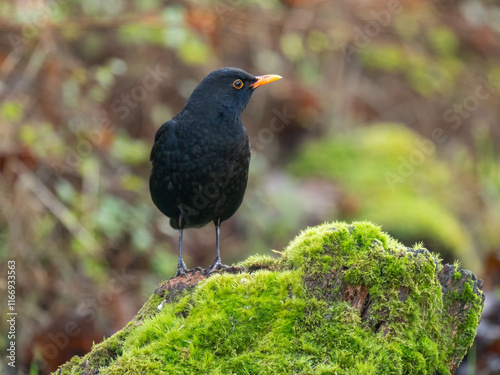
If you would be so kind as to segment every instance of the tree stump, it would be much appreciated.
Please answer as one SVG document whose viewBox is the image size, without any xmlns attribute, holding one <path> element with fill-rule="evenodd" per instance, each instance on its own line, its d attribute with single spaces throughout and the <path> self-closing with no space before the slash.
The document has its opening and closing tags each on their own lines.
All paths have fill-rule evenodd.
<svg viewBox="0 0 500 375">
<path fill-rule="evenodd" d="M 134 318 L 125 328 L 103 342 L 94 346 L 91 352 L 82 358 L 76 357 L 59 369 L 58 374 L 121 374 L 126 373 L 233 374 L 453 374 L 474 339 L 484 303 L 482 284 L 470 271 L 458 269 L 457 265 L 442 265 L 437 256 L 422 248 L 406 248 L 369 222 L 344 223 L 336 222 L 308 229 L 291 242 L 278 259 L 264 256 L 252 256 L 241 264 L 206 278 L 202 271 L 195 271 L 162 284 Z"/>
</svg>

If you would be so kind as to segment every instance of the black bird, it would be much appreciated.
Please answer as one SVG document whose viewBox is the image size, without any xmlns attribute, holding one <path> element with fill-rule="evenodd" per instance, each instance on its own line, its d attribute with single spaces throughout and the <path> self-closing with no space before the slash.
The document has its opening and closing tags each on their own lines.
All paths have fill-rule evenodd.
<svg viewBox="0 0 500 375">
<path fill-rule="evenodd" d="M 216 228 L 216 256 L 214 262 L 206 271 L 207 275 L 215 270 L 227 267 L 221 263 L 219 247 L 219 230 L 221 222 L 232 216 L 240 206 L 246 189 L 251 150 L 241 116 L 254 90 L 258 87 L 281 78 L 277 75 L 254 76 L 240 69 L 227 67 L 213 71 L 195 88 L 181 112 L 160 127 L 156 134 L 151 154 L 152 170 L 150 177 L 150 192 L 154 203 L 161 212 L 170 218 L 170 225 L 179 231 L 179 252 L 177 276 L 186 274 L 188 270 L 182 258 L 182 233 L 184 228 L 200 227 L 212 221 Z"/>
</svg>

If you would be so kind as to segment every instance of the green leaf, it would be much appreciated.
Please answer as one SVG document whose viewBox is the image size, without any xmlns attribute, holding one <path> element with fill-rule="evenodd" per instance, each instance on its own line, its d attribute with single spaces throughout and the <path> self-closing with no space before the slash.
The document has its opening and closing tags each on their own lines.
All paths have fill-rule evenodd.
<svg viewBox="0 0 500 375">
<path fill-rule="evenodd" d="M 130 164 L 135 165 L 148 162 L 149 158 L 150 150 L 150 145 L 142 140 L 135 140 L 125 135 L 118 135 L 114 140 L 112 147 L 111 152 L 115 157 L 124 162 Z"/>
<path fill-rule="evenodd" d="M 24 113 L 24 111 L 20 103 L 14 102 L 16 101 L 10 101 L 8 100 L 1 103 L 0 108 L 0 113 L 3 118 L 8 121 L 18 121 L 23 117 Z"/>
</svg>

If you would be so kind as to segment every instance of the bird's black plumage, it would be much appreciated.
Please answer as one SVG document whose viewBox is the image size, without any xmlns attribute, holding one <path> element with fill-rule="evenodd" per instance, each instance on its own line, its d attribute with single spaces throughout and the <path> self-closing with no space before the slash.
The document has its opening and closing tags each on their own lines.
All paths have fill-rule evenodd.
<svg viewBox="0 0 500 375">
<path fill-rule="evenodd" d="M 218 242 L 220 223 L 233 215 L 240 206 L 246 189 L 251 148 L 242 122 L 241 115 L 256 87 L 280 78 L 274 75 L 255 77 L 240 69 L 234 68 L 222 68 L 211 73 L 197 86 L 186 103 L 182 111 L 171 120 L 163 124 L 157 132 L 151 154 L 152 170 L 150 178 L 150 190 L 153 202 L 161 212 L 170 218 L 170 225 L 179 231 L 179 253 L 178 274 L 185 274 L 186 268 L 181 256 L 182 228 L 199 227 L 213 221 L 217 231 L 217 256 L 207 273 L 221 267 Z"/>
</svg>

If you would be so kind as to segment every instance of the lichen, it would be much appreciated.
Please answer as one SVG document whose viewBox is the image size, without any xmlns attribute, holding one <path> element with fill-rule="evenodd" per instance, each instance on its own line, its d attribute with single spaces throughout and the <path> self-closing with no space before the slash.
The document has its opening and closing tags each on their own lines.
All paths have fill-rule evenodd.
<svg viewBox="0 0 500 375">
<path fill-rule="evenodd" d="M 473 339 L 482 308 L 480 293 L 474 285 L 466 283 L 460 295 L 447 294 L 445 300 L 437 274 L 442 268 L 439 258 L 418 246 L 412 249 L 405 247 L 369 222 L 344 223 L 335 222 L 307 229 L 289 244 L 279 259 L 255 255 L 241 264 L 249 271 L 237 274 L 215 274 L 158 309 L 162 297 L 153 296 L 134 320 L 121 331 L 95 347 L 86 357 L 74 359 L 63 367 L 62 374 L 81 373 L 86 369 L 98 370 L 100 374 L 144 373 L 213 374 L 447 374 L 451 356 L 464 356 Z M 455 327 L 447 311 L 457 297 L 465 304 L 474 305 L 466 319 Z M 459 329 L 464 335 L 453 342 L 452 329 Z"/>
</svg>

